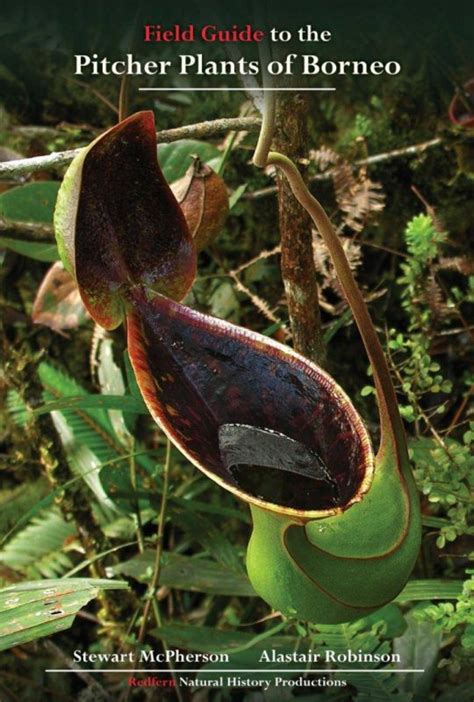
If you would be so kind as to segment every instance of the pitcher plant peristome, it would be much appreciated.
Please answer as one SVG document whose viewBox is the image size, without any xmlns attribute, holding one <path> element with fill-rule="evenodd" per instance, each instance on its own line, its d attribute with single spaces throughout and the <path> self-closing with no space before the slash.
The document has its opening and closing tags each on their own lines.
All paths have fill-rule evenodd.
<svg viewBox="0 0 474 702">
<path fill-rule="evenodd" d="M 323 623 L 347 621 L 377 609 L 397 595 L 411 572 L 419 548 L 420 526 L 418 503 L 409 467 L 404 433 L 383 352 L 338 240 L 319 203 L 311 197 L 293 164 L 281 155 L 271 153 L 268 161 L 283 169 L 299 201 L 309 211 L 326 242 L 373 365 L 383 438 L 375 460 L 367 430 L 348 397 L 327 373 L 291 349 L 261 335 L 192 310 L 180 303 L 194 277 L 195 255 L 184 219 L 158 168 L 152 113 L 137 113 L 98 138 L 72 163 L 58 197 L 57 233 L 62 251 L 95 320 L 109 327 L 118 325 L 121 313 L 127 316 L 129 354 L 141 392 L 153 417 L 184 455 L 215 482 L 250 504 L 254 525 L 247 556 L 248 575 L 257 592 L 281 613 Z M 111 154 L 120 169 L 107 164 Z M 89 256 L 96 256 L 88 269 L 84 262 Z M 101 294 L 94 294 L 94 275 Z M 266 133 L 263 153 L 271 143 Z M 133 226 L 132 214 L 137 216 L 138 226 Z M 129 191 L 126 187 L 127 178 L 133 179 Z M 146 197 L 139 197 L 142 183 Z"/>
</svg>

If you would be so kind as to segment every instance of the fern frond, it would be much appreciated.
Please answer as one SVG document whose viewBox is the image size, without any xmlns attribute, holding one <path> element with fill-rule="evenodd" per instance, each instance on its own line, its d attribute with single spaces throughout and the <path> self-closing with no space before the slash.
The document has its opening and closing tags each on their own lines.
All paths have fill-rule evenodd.
<svg viewBox="0 0 474 702">
<path fill-rule="evenodd" d="M 340 161 L 340 156 L 334 150 L 329 147 L 322 145 L 318 150 L 309 150 L 309 158 L 315 162 L 319 169 L 322 172 L 335 165 Z"/>
<path fill-rule="evenodd" d="M 72 562 L 64 551 L 65 545 L 75 536 L 75 527 L 73 523 L 65 521 L 55 508 L 44 512 L 34 518 L 28 526 L 10 540 L 0 553 L 0 562 L 32 579 L 58 577 L 72 567 Z"/>
<path fill-rule="evenodd" d="M 385 205 L 385 197 L 380 183 L 373 181 L 362 172 L 356 179 L 349 165 L 344 162 L 335 169 L 334 182 L 337 203 L 343 215 L 344 224 L 350 229 L 356 232 L 361 231 L 370 215 L 374 214 L 383 210 Z"/>
<path fill-rule="evenodd" d="M 324 284 L 332 288 L 343 298 L 342 292 L 330 258 L 327 250 L 317 232 L 313 229 L 312 236 L 313 253 L 316 270 L 324 278 Z M 359 268 L 362 262 L 362 255 L 360 245 L 349 237 L 344 237 L 340 236 L 340 241 L 343 247 L 351 269 L 354 273 Z"/>
<path fill-rule="evenodd" d="M 31 417 L 20 394 L 15 390 L 13 389 L 8 391 L 6 398 L 6 407 L 7 411 L 12 417 L 17 425 L 21 427 L 25 426 Z"/>
<path fill-rule="evenodd" d="M 62 410 L 61 411 L 76 440 L 86 445 L 96 456 L 103 463 L 113 460 L 122 455 L 127 457 L 128 451 L 116 435 L 107 410 L 97 408 L 89 408 L 85 410 L 78 408 Z M 71 377 L 50 364 L 43 362 L 38 369 L 40 379 L 45 389 L 44 401 L 46 402 L 71 396 L 75 397 L 88 395 L 87 391 Z M 147 470 L 153 470 L 153 461 L 143 454 L 137 458 L 137 463 Z"/>
<path fill-rule="evenodd" d="M 115 432 L 107 410 L 93 407 L 85 409 L 72 407 L 51 412 L 53 421 L 59 434 L 72 469 L 77 475 L 81 475 L 99 500 L 111 508 L 115 509 L 103 484 L 104 470 L 109 484 L 114 481 L 115 476 L 122 476 L 122 482 L 129 473 L 129 449 L 120 441 Z M 38 373 L 44 388 L 43 398 L 45 402 L 71 397 L 88 396 L 87 391 L 67 374 L 50 364 L 43 362 L 38 366 Z M 19 395 L 11 391 L 9 403 L 14 419 L 20 423 L 29 416 L 27 408 Z M 136 461 L 138 472 L 149 477 L 155 470 L 155 463 L 136 446 Z"/>
<path fill-rule="evenodd" d="M 345 662 L 337 665 L 346 670 L 353 670 L 367 669 L 367 673 L 356 673 L 344 672 L 343 677 L 357 689 L 358 693 L 355 699 L 359 702 L 375 701 L 386 702 L 410 702 L 412 698 L 411 694 L 396 692 L 398 682 L 397 675 L 389 670 L 394 666 L 389 666 L 386 672 L 379 672 L 374 675 L 370 671 L 376 669 L 383 671 L 383 667 L 375 658 L 391 653 L 390 642 L 382 640 L 382 632 L 383 622 L 370 625 L 363 618 L 354 622 L 338 625 L 317 625 L 317 632 L 314 636 L 314 642 L 332 654 L 345 656 L 350 652 L 360 656 L 367 656 L 363 663 L 359 662 Z"/>
</svg>

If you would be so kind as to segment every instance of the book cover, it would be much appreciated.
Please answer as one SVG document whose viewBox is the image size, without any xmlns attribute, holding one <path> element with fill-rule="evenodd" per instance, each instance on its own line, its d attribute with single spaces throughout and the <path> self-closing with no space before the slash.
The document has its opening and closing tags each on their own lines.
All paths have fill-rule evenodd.
<svg viewBox="0 0 474 702">
<path fill-rule="evenodd" d="M 0 515 L 0 702 L 39 701 L 288 702 L 390 700 L 397 702 L 466 702 L 473 698 L 472 519 L 472 373 L 474 113 L 474 10 L 469 4 L 346 2 L 140 3 L 19 1 L 2 8 L 0 55 L 0 249 L 2 349 Z"/>
</svg>

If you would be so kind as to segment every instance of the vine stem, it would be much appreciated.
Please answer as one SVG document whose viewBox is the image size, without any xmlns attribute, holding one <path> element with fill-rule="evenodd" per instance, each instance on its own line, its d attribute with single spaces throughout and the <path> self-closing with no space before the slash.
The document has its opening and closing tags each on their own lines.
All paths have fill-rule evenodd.
<svg viewBox="0 0 474 702">
<path fill-rule="evenodd" d="M 276 112 L 276 103 L 273 90 L 264 92 L 264 103 L 262 117 L 262 122 L 258 140 L 254 153 L 253 160 L 254 165 L 260 168 L 264 168 L 267 164 L 267 159 L 273 137 Z"/>
<path fill-rule="evenodd" d="M 434 147 L 438 147 L 443 145 L 441 138 L 435 138 L 428 141 L 403 147 L 386 152 L 376 154 L 354 161 L 351 165 L 355 167 L 367 167 L 388 161 L 403 157 L 415 157 Z M 244 200 L 257 200 L 276 194 L 278 190 L 277 186 L 270 186 L 253 191 L 245 192 L 242 196 Z M 329 181 L 334 175 L 334 169 L 330 168 L 322 173 L 318 173 L 309 177 L 308 179 L 309 183 Z"/>
<path fill-rule="evenodd" d="M 159 629 L 162 625 L 161 613 L 156 599 L 156 595 L 159 585 L 162 563 L 163 543 L 164 531 L 166 520 L 166 515 L 168 500 L 172 444 L 168 438 L 166 441 L 166 454 L 163 472 L 163 489 L 157 531 L 157 544 L 155 554 L 155 559 L 153 573 L 147 593 L 143 616 L 138 637 L 138 644 L 143 643 L 145 637 L 147 624 L 151 608 L 153 608 L 156 623 Z M 176 682 L 176 674 L 170 665 L 170 674 L 176 684 L 175 691 L 179 702 L 182 702 L 182 696 L 179 686 Z M 166 640 L 161 637 L 163 647 L 166 651 L 168 647 Z"/>
<path fill-rule="evenodd" d="M 145 549 L 145 545 L 144 540 L 139 499 L 137 496 L 137 471 L 135 451 L 136 447 L 136 440 L 134 436 L 131 435 L 129 445 L 130 452 L 129 459 L 129 466 L 130 480 L 134 498 L 134 504 L 135 512 L 134 516 L 139 552 L 143 553 Z"/>
<path fill-rule="evenodd" d="M 171 462 L 171 442 L 167 438 L 166 449 L 166 455 L 163 473 L 163 488 L 161 504 L 157 530 L 157 544 L 155 554 L 155 559 L 153 573 L 146 597 L 146 601 L 144 609 L 142 621 L 138 637 L 139 643 L 143 642 L 146 632 L 147 623 L 151 607 L 158 588 L 161 570 L 161 564 L 163 548 L 163 539 L 168 498 L 170 466 Z M 161 621 L 160 615 L 156 624 L 160 625 Z"/>
<path fill-rule="evenodd" d="M 320 203 L 308 190 L 299 171 L 293 162 L 281 153 L 269 152 L 267 163 L 278 167 L 284 174 L 296 199 L 309 214 L 317 228 L 330 254 L 336 272 L 357 325 L 373 370 L 380 416 L 381 434 L 381 451 L 388 447 L 404 454 L 398 458 L 406 458 L 406 438 L 387 361 L 365 302 L 354 278 L 341 243 L 326 213 Z"/>
<path fill-rule="evenodd" d="M 323 366 L 325 357 L 325 346 L 321 329 L 319 298 L 313 254 L 311 229 L 308 215 L 300 206 L 283 178 L 281 178 L 278 185 L 279 197 L 279 220 L 281 240 L 281 272 L 285 290 L 294 348 L 307 357 Z M 264 168 L 267 164 L 277 120 L 276 92 L 268 89 L 264 94 L 261 130 L 253 158 L 253 162 L 257 167 Z M 290 123 L 279 124 L 279 146 L 285 150 L 289 149 L 295 156 L 303 149 L 306 141 L 301 125 L 306 116 L 301 110 L 301 104 L 294 103 Z M 268 77 L 264 77 L 264 86 L 268 86 Z M 278 113 L 281 117 L 283 110 L 281 105 Z"/>
</svg>

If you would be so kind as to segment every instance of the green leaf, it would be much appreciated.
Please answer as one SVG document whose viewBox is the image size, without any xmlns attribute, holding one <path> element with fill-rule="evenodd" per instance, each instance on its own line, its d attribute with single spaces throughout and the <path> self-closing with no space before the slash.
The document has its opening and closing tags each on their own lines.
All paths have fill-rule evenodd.
<svg viewBox="0 0 474 702">
<path fill-rule="evenodd" d="M 228 653 L 232 658 L 231 665 L 235 665 L 235 655 L 252 650 L 252 661 L 257 662 L 263 650 L 274 650 L 279 653 L 298 650 L 298 638 L 290 636 L 274 636 L 271 629 L 259 634 L 231 630 L 227 631 L 205 626 L 201 627 L 167 624 L 151 632 L 154 636 L 165 639 L 167 643 L 184 649 L 205 653 Z M 281 623 L 277 625 L 278 630 L 282 627 Z"/>
<path fill-rule="evenodd" d="M 243 564 L 242 560 L 237 553 L 236 549 L 225 535 L 222 530 L 217 528 L 211 521 L 202 515 L 193 513 L 188 511 L 182 511 L 175 516 L 173 521 L 183 528 L 188 535 L 193 541 L 197 541 L 218 562 L 226 568 L 239 574 L 244 572 Z"/>
<path fill-rule="evenodd" d="M 68 580 L 52 579 L 22 583 L 0 590 L 0 651 L 67 629 L 71 626 L 78 611 L 99 594 L 100 589 L 128 589 L 128 584 L 122 581 L 113 581 L 72 578 Z"/>
<path fill-rule="evenodd" d="M 442 599 L 455 599 L 462 593 L 463 585 L 463 580 L 458 580 L 427 579 L 425 580 L 417 580 L 409 581 L 400 594 L 395 598 L 394 602 L 403 602 L 423 600 Z"/>
<path fill-rule="evenodd" d="M 72 567 L 72 562 L 64 551 L 66 541 L 75 535 L 76 529 L 73 522 L 66 522 L 54 508 L 48 512 L 44 512 L 32 520 L 28 526 L 10 540 L 0 553 L 0 562 L 18 571 L 31 578 L 53 578 L 61 575 Z"/>
<path fill-rule="evenodd" d="M 40 415 L 59 410 L 75 410 L 94 409 L 123 410 L 127 412 L 141 414 L 149 414 L 143 402 L 129 396 L 113 395 L 106 396 L 102 395 L 86 394 L 79 396 L 69 396 L 48 402 L 32 410 L 33 414 Z"/>
<path fill-rule="evenodd" d="M 0 247 L 8 249 L 14 252 L 42 262 L 53 262 L 59 259 L 59 256 L 56 244 L 37 242 L 33 242 L 1 236 L 0 239 Z"/>
<path fill-rule="evenodd" d="M 384 639 L 391 639 L 402 636 L 406 629 L 407 625 L 405 618 L 397 605 L 391 603 L 361 619 L 367 627 L 384 624 L 384 632 L 381 634 Z"/>
<path fill-rule="evenodd" d="M 381 641 L 380 631 L 376 625 L 371 624 L 369 618 L 363 618 L 353 622 L 337 625 L 317 625 L 318 632 L 314 635 L 314 643 L 331 653 L 347 655 L 347 650 L 364 654 L 390 654 L 390 641 Z M 402 693 L 395 693 L 397 682 L 397 674 L 392 673 L 393 667 L 383 668 L 375 661 L 366 661 L 363 666 L 366 672 L 362 673 L 347 672 L 336 674 L 336 678 L 344 679 L 358 690 L 357 702 L 372 702 L 376 700 L 399 702 L 409 702 L 412 698 L 410 694 Z M 343 662 L 335 667 L 351 669 L 358 669 L 362 667 L 359 662 Z M 378 668 L 378 674 L 373 674 L 370 670 Z"/>
<path fill-rule="evenodd" d="M 125 349 L 123 353 L 123 357 L 126 375 L 129 394 L 136 399 L 142 400 L 142 396 L 136 380 L 135 374 L 132 367 L 127 349 Z"/>
<path fill-rule="evenodd" d="M 272 680 L 276 677 L 285 678 L 294 677 L 298 673 L 272 673 L 272 669 L 302 669 L 305 665 L 297 662 L 274 662 L 267 660 L 262 660 L 262 656 L 266 656 L 268 652 L 274 652 L 278 655 L 288 655 L 300 650 L 307 651 L 307 647 L 296 637 L 271 635 L 274 629 L 267 631 L 257 635 L 238 631 L 226 631 L 204 626 L 166 625 L 150 633 L 157 638 L 164 639 L 169 646 L 205 653 L 220 653 L 225 652 L 229 654 L 229 662 L 211 663 L 204 665 L 197 676 L 200 681 L 214 679 L 220 674 L 207 671 L 216 669 L 223 672 L 237 669 L 242 670 L 259 668 L 265 673 L 264 678 Z"/>
<path fill-rule="evenodd" d="M 341 328 L 352 321 L 352 313 L 349 306 L 341 315 L 328 325 L 323 335 L 323 339 L 326 344 L 328 344 Z M 370 372 L 367 373 L 370 375 Z"/>
<path fill-rule="evenodd" d="M 216 287 L 209 300 L 212 315 L 227 320 L 238 321 L 238 317 L 240 306 L 234 288 L 231 283 L 227 281 L 224 281 Z"/>
<path fill-rule="evenodd" d="M 88 395 L 84 389 L 70 377 L 48 364 L 41 363 L 38 370 L 41 381 L 45 389 L 44 400 L 55 400 L 46 403 L 53 412 L 53 420 L 62 438 L 67 444 L 68 457 L 75 473 L 81 475 L 101 500 L 105 495 L 113 501 L 116 506 L 128 512 L 132 495 L 129 476 L 130 470 L 129 461 L 130 453 L 117 438 L 107 412 L 107 397 L 99 395 Z M 138 485 L 144 486 L 144 479 L 156 472 L 155 463 L 136 445 L 136 456 Z M 116 503 L 113 492 L 117 486 L 122 486 L 127 495 L 127 504 Z M 118 396 L 119 404 L 112 407 L 118 409 L 125 409 L 128 398 L 138 406 L 137 399 Z M 82 402 L 86 405 L 84 409 Z"/>
<path fill-rule="evenodd" d="M 160 585 L 177 589 L 208 593 L 214 595 L 223 595 L 247 597 L 255 596 L 255 593 L 245 573 L 235 573 L 219 564 L 212 561 L 173 553 L 164 552 L 160 577 Z M 113 567 L 110 571 L 115 575 L 119 574 L 129 576 L 143 582 L 150 581 L 155 558 L 155 551 L 150 549 L 126 562 Z"/>
<path fill-rule="evenodd" d="M 281 328 L 283 324 L 284 323 L 279 321 L 270 325 L 264 329 L 261 333 L 266 336 L 273 336 L 273 334 Z"/>
<path fill-rule="evenodd" d="M 246 646 L 255 638 L 255 634 L 232 630 L 220 630 L 213 627 L 180 625 L 167 624 L 149 633 L 159 638 L 164 638 L 169 645 L 178 647 L 186 650 L 190 650 L 200 652 L 218 653 L 222 651 L 229 651 Z M 296 639 L 289 638 L 289 642 L 296 642 Z"/>
<path fill-rule="evenodd" d="M 58 433 L 73 471 L 78 475 L 82 477 L 84 481 L 92 491 L 99 502 L 113 510 L 114 505 L 103 488 L 99 475 L 100 465 L 100 461 L 91 449 L 83 442 L 77 439 L 64 416 L 60 413 L 56 412 L 52 415 L 53 422 Z"/>
<path fill-rule="evenodd" d="M 436 256 L 439 245 L 443 243 L 446 239 L 446 233 L 437 231 L 430 215 L 421 214 L 412 218 L 407 225 L 405 232 L 405 237 L 408 251 L 420 264 L 427 264 L 430 260 Z"/>
<path fill-rule="evenodd" d="M 423 526 L 432 527 L 439 529 L 449 526 L 450 522 L 446 519 L 432 516 L 428 515 L 422 515 L 422 522 Z"/>
<path fill-rule="evenodd" d="M 0 195 L 0 217 L 7 222 L 23 223 L 52 224 L 53 220 L 53 214 L 60 183 L 53 181 L 39 181 L 12 188 L 8 190 Z"/>
<path fill-rule="evenodd" d="M 474 698 L 474 682 L 465 682 L 456 686 L 452 686 L 445 692 L 438 697 L 437 702 L 471 702 Z"/>
<path fill-rule="evenodd" d="M 125 386 L 121 370 L 114 361 L 113 352 L 113 340 L 110 338 L 105 338 L 100 341 L 99 362 L 97 373 L 102 394 L 106 397 L 109 396 L 125 397 Z M 119 441 L 130 450 L 133 445 L 133 437 L 128 430 L 124 418 L 122 408 L 118 409 L 112 409 L 107 412 L 114 431 Z"/>
<path fill-rule="evenodd" d="M 156 511 L 154 506 L 161 503 L 162 480 L 160 473 L 163 465 L 151 460 L 148 455 L 139 450 L 134 453 L 129 454 L 127 462 L 123 461 L 114 465 L 104 465 L 100 472 L 100 479 L 106 493 L 114 503 L 119 510 L 128 514 L 136 513 L 138 509 L 151 509 L 154 515 Z M 130 460 L 135 460 L 136 482 L 136 490 L 132 484 L 130 465 Z"/>
<path fill-rule="evenodd" d="M 171 496 L 170 501 L 177 506 L 185 509 L 194 513 L 198 512 L 210 514 L 233 519 L 237 519 L 247 524 L 251 523 L 248 511 L 236 509 L 194 499 Z"/>
<path fill-rule="evenodd" d="M 48 493 L 49 485 L 44 477 L 39 479 L 26 482 L 11 489 L 5 489 L 0 492 L 0 534 L 5 534 L 17 521 L 20 515 L 22 516 L 37 505 Z"/>
<path fill-rule="evenodd" d="M 209 143 L 190 139 L 184 139 L 168 144 L 160 144 L 158 147 L 158 158 L 161 168 L 166 179 L 170 183 L 176 181 L 184 175 L 191 162 L 192 156 L 197 156 L 205 163 L 216 157 L 220 157 L 222 154 L 216 147 Z"/>
<path fill-rule="evenodd" d="M 234 207 L 238 202 L 246 190 L 248 186 L 248 183 L 245 183 L 234 190 L 231 195 L 229 199 L 229 210 L 232 210 Z"/>
<path fill-rule="evenodd" d="M 395 639 L 393 645 L 393 651 L 402 657 L 398 667 L 406 669 L 423 669 L 423 673 L 415 674 L 399 674 L 399 689 L 407 692 L 411 692 L 422 699 L 428 696 L 435 671 L 439 651 L 441 643 L 441 632 L 436 630 L 432 623 L 427 621 L 419 621 L 413 614 L 416 608 L 407 614 L 408 628 L 401 637 Z"/>
</svg>

